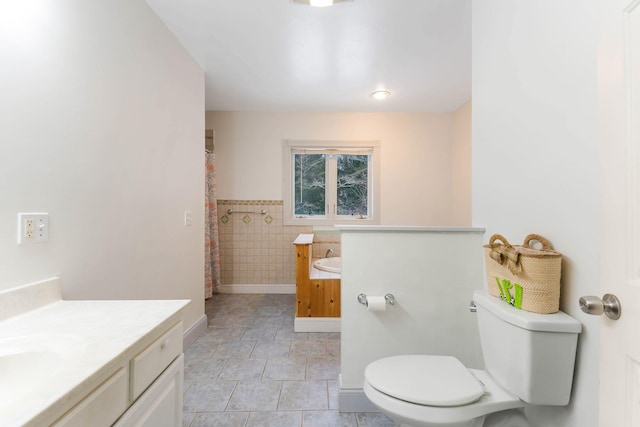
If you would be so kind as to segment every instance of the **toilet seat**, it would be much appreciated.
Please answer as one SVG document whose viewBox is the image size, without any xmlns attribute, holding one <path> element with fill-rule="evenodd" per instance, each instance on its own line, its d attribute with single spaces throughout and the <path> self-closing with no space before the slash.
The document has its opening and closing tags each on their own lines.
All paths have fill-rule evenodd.
<svg viewBox="0 0 640 427">
<path fill-rule="evenodd" d="M 397 422 L 418 426 L 427 425 L 431 426 L 436 425 L 468 425 L 463 423 L 478 417 L 483 417 L 488 414 L 510 409 L 523 407 L 527 404 L 499 386 L 485 370 L 468 369 L 476 378 L 483 383 L 486 391 L 478 400 L 466 405 L 447 407 L 422 405 L 408 402 L 391 396 L 377 390 L 365 379 L 363 386 L 364 393 L 372 403 Z"/>
<path fill-rule="evenodd" d="M 402 355 L 380 359 L 369 364 L 365 371 L 365 380 L 375 389 L 394 398 L 420 405 L 443 407 L 448 407 L 466 405 L 474 402 L 484 395 L 485 389 L 481 382 L 456 358 L 451 356 L 417 355 Z"/>
</svg>

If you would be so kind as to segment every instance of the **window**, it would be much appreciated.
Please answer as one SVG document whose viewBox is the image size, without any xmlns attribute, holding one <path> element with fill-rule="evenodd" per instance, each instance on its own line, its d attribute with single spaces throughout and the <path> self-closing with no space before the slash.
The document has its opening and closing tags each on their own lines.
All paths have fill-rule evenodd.
<svg viewBox="0 0 640 427">
<path fill-rule="evenodd" d="M 370 224 L 378 221 L 377 209 L 379 202 L 377 196 L 378 142 L 331 142 L 285 141 L 284 145 L 285 195 L 285 224 L 313 224 L 324 225 L 357 221 Z"/>
</svg>

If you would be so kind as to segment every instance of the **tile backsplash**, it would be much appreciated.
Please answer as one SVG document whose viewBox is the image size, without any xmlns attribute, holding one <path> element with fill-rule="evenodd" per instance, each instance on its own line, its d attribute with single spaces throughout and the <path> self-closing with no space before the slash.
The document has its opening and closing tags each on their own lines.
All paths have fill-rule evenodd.
<svg viewBox="0 0 640 427">
<path fill-rule="evenodd" d="M 292 241 L 301 233 L 311 233 L 312 226 L 284 226 L 282 217 L 283 213 L 283 201 L 267 200 L 218 200 L 221 276 L 222 285 L 239 284 L 295 284 L 295 249 Z M 263 209 L 266 214 L 260 214 Z M 234 213 L 227 213 L 230 209 Z"/>
<path fill-rule="evenodd" d="M 319 257 L 324 257 L 330 248 L 333 252 L 330 256 L 336 257 L 341 256 L 340 251 L 340 233 L 336 230 L 321 230 L 317 231 L 313 231 L 314 235 L 312 253 L 314 258 Z"/>
<path fill-rule="evenodd" d="M 218 199 L 218 206 L 221 272 L 221 285 L 242 284 L 295 284 L 295 249 L 293 242 L 300 233 L 314 233 L 312 226 L 292 226 L 283 224 L 283 202 L 279 200 L 224 200 Z M 314 257 L 323 256 L 330 247 L 333 251 L 333 256 L 340 256 L 340 233 L 336 230 L 321 230 L 315 232 L 313 250 Z"/>
</svg>

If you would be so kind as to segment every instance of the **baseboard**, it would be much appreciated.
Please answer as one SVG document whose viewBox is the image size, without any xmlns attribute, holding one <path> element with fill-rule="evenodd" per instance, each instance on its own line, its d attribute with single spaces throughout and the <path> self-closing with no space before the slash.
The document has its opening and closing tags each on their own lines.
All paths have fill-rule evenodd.
<svg viewBox="0 0 640 427">
<path fill-rule="evenodd" d="M 220 285 L 218 289 L 220 293 L 243 294 L 295 294 L 296 290 L 296 284 L 232 284 L 230 285 Z"/>
<path fill-rule="evenodd" d="M 197 338 L 207 330 L 208 321 L 206 315 L 203 315 L 192 327 L 183 334 L 183 348 L 186 349 L 195 342 Z"/>
<path fill-rule="evenodd" d="M 341 318 L 331 318 L 323 317 L 319 318 L 307 317 L 296 317 L 294 320 L 294 332 L 341 332 Z"/>
<path fill-rule="evenodd" d="M 340 387 L 338 397 L 339 412 L 380 412 L 380 409 L 375 406 L 366 396 L 362 388 L 343 388 L 340 375 L 339 380 Z"/>
</svg>

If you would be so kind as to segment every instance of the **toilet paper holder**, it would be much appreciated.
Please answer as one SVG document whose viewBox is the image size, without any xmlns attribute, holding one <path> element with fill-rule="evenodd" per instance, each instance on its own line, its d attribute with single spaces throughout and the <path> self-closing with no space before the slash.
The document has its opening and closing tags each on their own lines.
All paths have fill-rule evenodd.
<svg viewBox="0 0 640 427">
<path fill-rule="evenodd" d="M 362 293 L 357 296 L 357 298 L 358 302 L 368 307 L 367 295 L 363 293 Z M 393 294 L 389 293 L 386 293 L 384 297 L 387 303 L 391 305 L 395 305 L 395 298 Z"/>
</svg>

